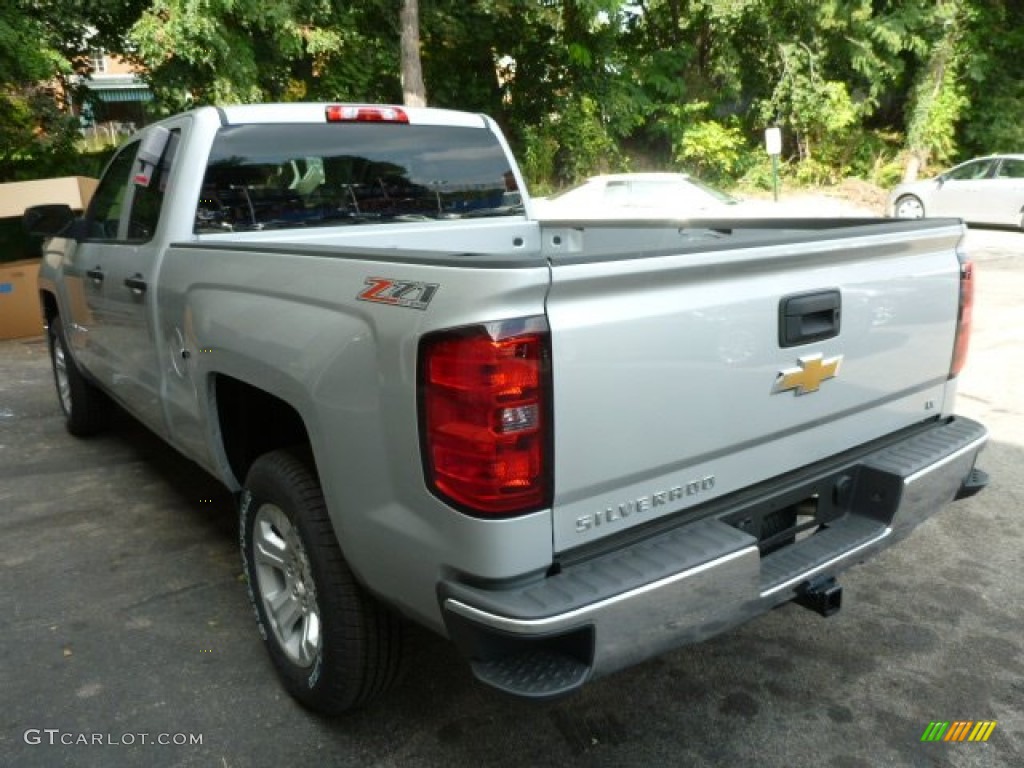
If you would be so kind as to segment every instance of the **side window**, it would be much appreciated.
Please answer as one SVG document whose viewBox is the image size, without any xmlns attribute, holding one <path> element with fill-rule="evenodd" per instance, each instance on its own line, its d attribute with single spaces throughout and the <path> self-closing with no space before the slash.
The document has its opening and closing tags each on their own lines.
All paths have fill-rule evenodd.
<svg viewBox="0 0 1024 768">
<path fill-rule="evenodd" d="M 118 239 L 118 231 L 125 198 L 127 194 L 135 156 L 138 148 L 138 142 L 134 141 L 122 148 L 112 160 L 101 180 L 94 195 L 87 214 L 89 239 L 114 240 Z"/>
<path fill-rule="evenodd" d="M 166 147 L 160 160 L 149 179 L 149 184 L 135 183 L 127 234 L 128 241 L 137 242 L 145 242 L 153 237 L 158 223 L 167 185 L 180 137 L 180 131 L 176 128 L 170 134 Z"/>
<path fill-rule="evenodd" d="M 87 215 L 89 240 L 145 242 L 152 238 L 157 225 L 171 168 L 181 132 L 176 129 L 171 132 L 164 152 L 148 177 L 148 183 L 141 183 L 146 176 L 137 173 L 139 166 L 137 159 L 141 142 L 134 141 L 122 148 L 110 163 L 97 188 Z M 122 235 L 120 227 L 125 206 L 130 206 L 126 232 Z"/>
<path fill-rule="evenodd" d="M 1024 160 L 1012 159 L 1004 159 L 997 174 L 997 178 L 1020 179 L 1024 179 Z"/>
<path fill-rule="evenodd" d="M 953 180 L 961 181 L 981 179 L 989 175 L 993 162 L 992 160 L 983 160 L 969 163 L 955 169 L 948 174 L 947 178 Z"/>
</svg>

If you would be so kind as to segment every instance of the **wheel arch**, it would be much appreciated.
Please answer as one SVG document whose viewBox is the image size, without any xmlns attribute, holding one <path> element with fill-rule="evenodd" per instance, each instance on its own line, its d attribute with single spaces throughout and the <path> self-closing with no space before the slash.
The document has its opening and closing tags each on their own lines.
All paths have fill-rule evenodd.
<svg viewBox="0 0 1024 768">
<path fill-rule="evenodd" d="M 239 484 L 243 484 L 250 467 L 259 457 L 276 449 L 311 446 L 310 434 L 298 410 L 285 400 L 267 391 L 229 375 L 219 374 L 214 377 L 213 385 L 216 407 L 217 423 L 225 457 L 232 473 Z"/>
<path fill-rule="evenodd" d="M 58 303 L 55 294 L 48 290 L 40 290 L 40 303 L 42 315 L 45 323 L 48 326 L 59 313 Z"/>
</svg>

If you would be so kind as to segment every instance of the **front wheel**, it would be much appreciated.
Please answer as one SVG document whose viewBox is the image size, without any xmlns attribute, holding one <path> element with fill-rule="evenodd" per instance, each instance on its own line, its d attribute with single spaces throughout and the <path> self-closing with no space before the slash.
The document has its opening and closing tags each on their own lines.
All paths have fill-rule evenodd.
<svg viewBox="0 0 1024 768">
<path fill-rule="evenodd" d="M 387 691 L 397 681 L 402 664 L 403 627 L 399 618 L 380 604 L 357 582 L 342 555 L 310 457 L 304 452 L 277 450 L 256 459 L 247 476 L 240 509 L 240 533 L 243 564 L 258 628 L 284 687 L 300 704 L 328 716 L 366 705 Z"/>
<path fill-rule="evenodd" d="M 49 324 L 48 335 L 48 344 L 58 398 L 65 420 L 66 429 L 72 434 L 81 437 L 92 435 L 101 430 L 105 424 L 109 403 L 103 393 L 83 376 L 70 353 L 65 337 L 61 317 L 55 316 Z"/>
<path fill-rule="evenodd" d="M 924 217 L 925 213 L 924 207 L 922 202 L 916 195 L 904 195 L 897 200 L 894 207 L 895 216 L 898 218 L 911 219 L 919 219 Z"/>
</svg>

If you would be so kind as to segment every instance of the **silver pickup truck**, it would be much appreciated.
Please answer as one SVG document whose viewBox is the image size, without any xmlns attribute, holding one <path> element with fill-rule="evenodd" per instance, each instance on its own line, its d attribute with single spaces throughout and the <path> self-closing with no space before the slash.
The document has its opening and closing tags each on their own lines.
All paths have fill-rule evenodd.
<svg viewBox="0 0 1024 768">
<path fill-rule="evenodd" d="M 988 478 L 973 465 L 987 438 L 984 426 L 952 414 L 971 324 L 972 276 L 959 221 L 821 220 L 537 221 L 506 141 L 490 118 L 458 112 L 381 106 L 296 104 L 203 108 L 162 121 L 129 140 L 113 157 L 83 218 L 58 205 L 28 209 L 25 223 L 47 240 L 39 284 L 60 404 L 72 435 L 93 433 L 113 400 L 239 495 L 241 555 L 259 630 L 286 689 L 307 707 L 330 714 L 364 704 L 391 687 L 401 670 L 406 621 L 421 624 L 455 641 L 482 682 L 520 696 L 541 698 L 572 692 L 586 681 L 715 634 L 792 599 L 828 615 L 841 607 L 838 573 L 896 542 L 949 501 L 980 491 Z"/>
</svg>

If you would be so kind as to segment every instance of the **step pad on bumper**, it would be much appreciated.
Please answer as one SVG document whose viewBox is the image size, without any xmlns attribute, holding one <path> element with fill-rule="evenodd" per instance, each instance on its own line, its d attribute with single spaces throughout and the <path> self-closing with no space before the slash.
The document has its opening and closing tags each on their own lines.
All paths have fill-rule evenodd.
<svg viewBox="0 0 1024 768">
<path fill-rule="evenodd" d="M 807 538 L 790 545 L 761 559 L 761 593 L 763 597 L 799 583 L 839 558 L 848 556 L 886 537 L 890 532 L 887 526 L 871 519 L 850 515 Z"/>
<path fill-rule="evenodd" d="M 587 679 L 591 667 L 568 654 L 545 648 L 537 648 L 509 656 L 488 661 L 475 660 L 471 662 L 472 670 L 477 678 L 498 689 L 529 698 L 548 698 L 579 687 Z"/>
</svg>

